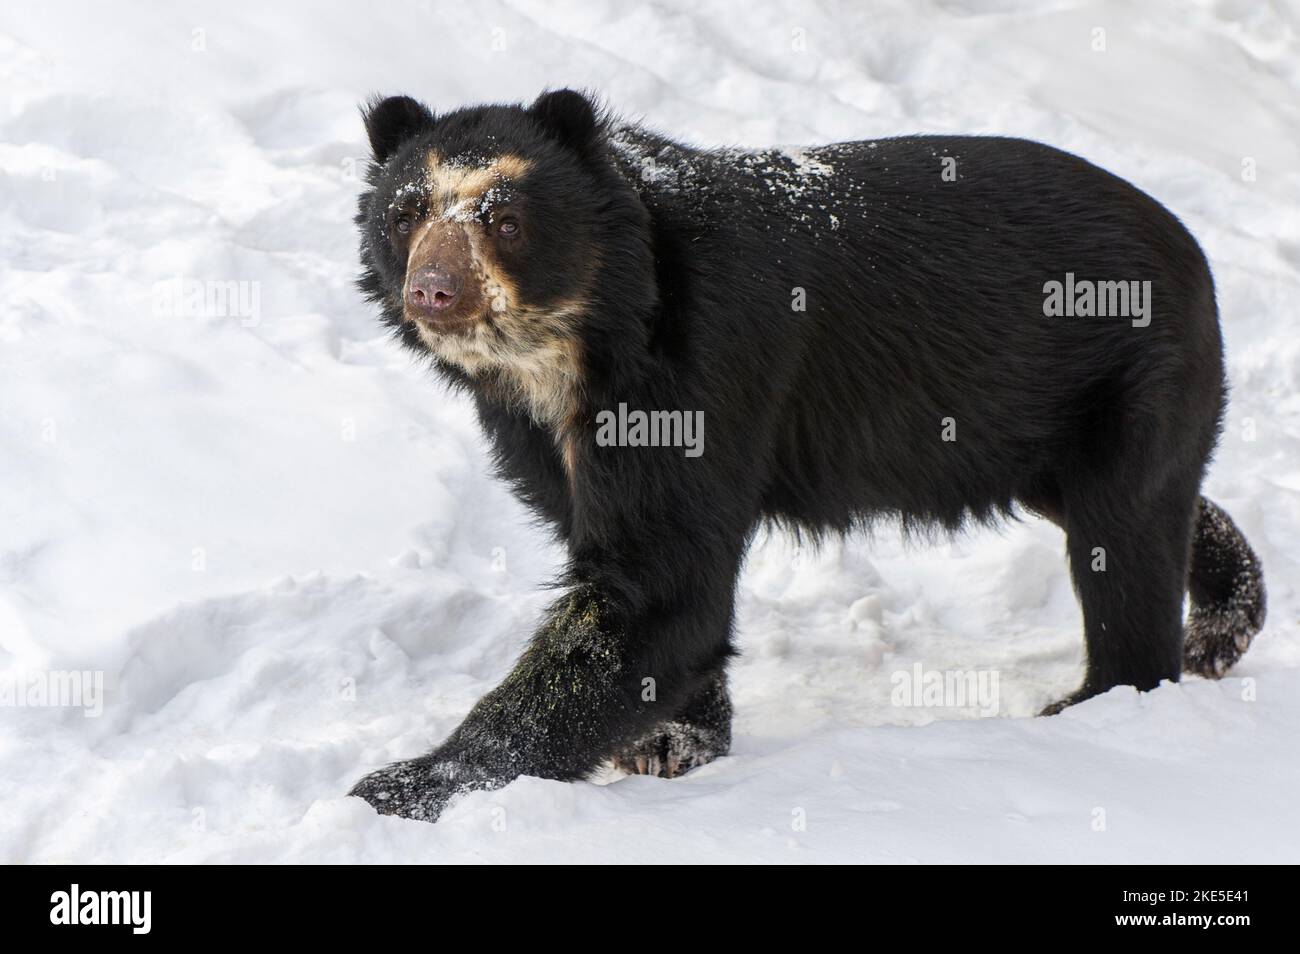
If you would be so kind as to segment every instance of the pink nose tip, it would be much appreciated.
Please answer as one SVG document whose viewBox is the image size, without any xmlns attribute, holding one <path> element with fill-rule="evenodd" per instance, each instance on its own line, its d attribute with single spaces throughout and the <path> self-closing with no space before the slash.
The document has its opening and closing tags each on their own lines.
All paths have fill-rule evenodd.
<svg viewBox="0 0 1300 954">
<path fill-rule="evenodd" d="M 438 266 L 419 270 L 408 281 L 408 297 L 411 304 L 420 310 L 431 311 L 443 310 L 451 306 L 456 299 L 461 287 L 461 278 Z"/>
</svg>

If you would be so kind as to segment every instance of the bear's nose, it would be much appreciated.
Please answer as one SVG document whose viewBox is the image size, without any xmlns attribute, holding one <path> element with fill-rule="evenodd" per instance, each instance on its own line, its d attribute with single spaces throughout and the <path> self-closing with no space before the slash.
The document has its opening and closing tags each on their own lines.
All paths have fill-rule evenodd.
<svg viewBox="0 0 1300 954">
<path fill-rule="evenodd" d="M 454 302 L 461 289 L 461 278 L 447 269 L 435 266 L 419 269 L 408 281 L 408 297 L 411 304 L 417 309 L 428 312 L 442 310 L 450 307 Z"/>
</svg>

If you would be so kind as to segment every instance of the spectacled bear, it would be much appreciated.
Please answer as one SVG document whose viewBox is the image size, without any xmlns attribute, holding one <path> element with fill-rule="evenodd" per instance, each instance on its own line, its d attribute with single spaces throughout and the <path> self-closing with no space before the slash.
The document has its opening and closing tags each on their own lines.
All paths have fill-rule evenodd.
<svg viewBox="0 0 1300 954">
<path fill-rule="evenodd" d="M 357 211 L 364 290 L 394 334 L 472 398 L 501 476 L 568 546 L 564 588 L 512 672 L 429 754 L 367 774 L 352 790 L 382 812 L 433 821 L 453 794 L 498 787 L 521 775 L 580 780 L 611 758 L 629 771 L 673 776 L 729 751 L 731 710 L 726 681 L 738 574 L 755 528 L 769 521 L 815 538 L 891 519 L 910 529 L 953 530 L 1033 513 L 1061 525 L 1082 614 L 1087 664 L 1082 686 L 1046 713 L 1123 684 L 1147 690 L 1186 671 L 1217 678 L 1238 659 L 1264 621 L 1261 566 L 1232 520 L 1198 491 L 1219 430 L 1226 390 L 1214 287 L 1204 254 L 1175 216 L 1135 187 L 1075 156 L 1029 141 L 996 137 L 918 136 L 787 151 L 699 150 L 609 116 L 585 94 L 559 89 L 526 106 L 484 105 L 437 114 L 405 95 L 373 101 L 362 111 L 374 157 Z M 632 413 L 689 416 L 703 425 L 698 453 L 607 425 Z"/>
</svg>

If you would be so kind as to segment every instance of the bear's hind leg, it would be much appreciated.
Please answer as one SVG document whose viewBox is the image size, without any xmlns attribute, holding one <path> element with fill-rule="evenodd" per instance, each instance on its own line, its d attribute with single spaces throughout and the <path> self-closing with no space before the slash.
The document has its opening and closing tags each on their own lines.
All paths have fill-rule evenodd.
<svg viewBox="0 0 1300 954">
<path fill-rule="evenodd" d="M 1084 499 L 1066 497 L 1064 515 L 1071 572 L 1083 613 L 1087 659 L 1085 680 L 1081 689 L 1044 710 L 1047 715 L 1119 685 L 1131 685 L 1143 691 L 1153 689 L 1163 680 L 1177 681 L 1182 669 L 1183 626 L 1182 605 L 1189 560 L 1192 526 L 1197 497 L 1195 486 L 1184 487 L 1172 480 L 1155 492 L 1141 493 L 1115 486 L 1112 493 L 1093 491 Z"/>
</svg>

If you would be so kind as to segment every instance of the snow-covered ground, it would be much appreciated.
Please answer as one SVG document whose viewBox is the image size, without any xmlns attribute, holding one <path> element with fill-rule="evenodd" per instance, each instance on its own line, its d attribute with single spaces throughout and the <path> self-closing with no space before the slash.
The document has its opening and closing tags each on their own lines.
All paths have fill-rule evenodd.
<svg viewBox="0 0 1300 954">
<path fill-rule="evenodd" d="M 1299 861 L 1300 849 L 1300 191 L 1300 12 L 1291 0 L 1161 0 L 1144 4 L 953 0 L 821 3 L 540 2 L 102 4 L 49 1 L 0 9 L 0 678 L 12 684 L 53 670 L 102 672 L 102 715 L 70 707 L 0 708 L 0 861 Z M 436 826 L 379 816 L 344 792 L 366 769 L 428 749 L 504 674 L 548 598 L 539 588 L 562 557 L 490 476 L 472 414 L 385 337 L 356 292 L 352 208 L 365 151 L 355 104 L 373 92 L 409 92 L 439 108 L 483 100 L 525 100 L 560 84 L 597 88 L 619 111 L 701 144 L 802 144 L 930 130 L 1039 137 L 1093 159 L 1165 201 L 1202 241 L 1217 276 L 1234 392 L 1223 441 L 1206 490 L 1236 517 L 1264 560 L 1271 597 L 1269 625 L 1229 679 L 1109 693 L 1050 721 L 1029 716 L 1079 681 L 1082 639 L 1057 529 L 1035 521 L 922 549 L 886 533 L 805 554 L 779 536 L 759 541 L 741 585 L 735 753 L 676 781 L 631 777 L 596 786 L 529 779 L 458 802 Z M 999 711 L 892 705 L 893 675 L 923 669 L 997 673 Z M 190 308 L 194 282 L 237 294 Z"/>
</svg>

